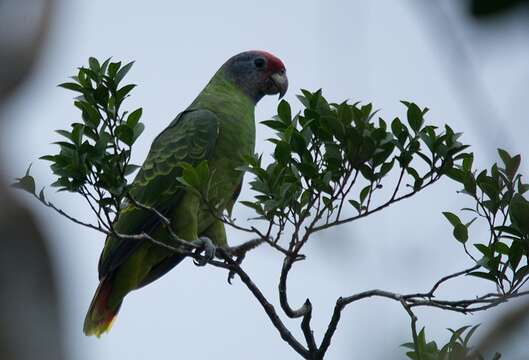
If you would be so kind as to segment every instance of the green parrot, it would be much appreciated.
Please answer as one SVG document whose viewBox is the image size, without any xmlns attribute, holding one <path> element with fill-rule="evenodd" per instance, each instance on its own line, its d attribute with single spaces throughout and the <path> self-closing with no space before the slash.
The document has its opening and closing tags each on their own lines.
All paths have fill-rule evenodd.
<svg viewBox="0 0 529 360">
<path fill-rule="evenodd" d="M 254 107 L 263 96 L 278 94 L 281 99 L 289 87 L 284 63 L 272 54 L 262 51 L 247 51 L 234 56 L 224 63 L 190 106 L 182 112 L 154 139 L 147 157 L 131 186 L 130 195 L 138 202 L 157 209 L 170 219 L 173 230 L 179 237 L 189 241 L 203 241 L 207 256 L 215 256 L 210 247 L 227 245 L 224 225 L 200 200 L 195 194 L 182 188 L 175 179 L 182 173 L 181 163 L 185 162 L 196 165 L 207 159 L 211 175 L 210 201 L 218 206 L 219 211 L 231 210 L 242 187 L 243 172 L 236 169 L 244 164 L 244 157 L 254 153 L 255 133 Z M 183 260 L 185 256 L 170 251 L 149 241 L 122 240 L 108 236 L 98 264 L 100 282 L 85 318 L 84 334 L 100 336 L 109 329 L 119 310 L 125 296 L 131 291 L 142 287 L 158 279 Z M 154 212 L 141 209 L 130 204 L 124 204 L 113 226 L 118 233 L 129 234 L 146 233 L 160 241 L 170 238 L 168 232 Z"/>
</svg>

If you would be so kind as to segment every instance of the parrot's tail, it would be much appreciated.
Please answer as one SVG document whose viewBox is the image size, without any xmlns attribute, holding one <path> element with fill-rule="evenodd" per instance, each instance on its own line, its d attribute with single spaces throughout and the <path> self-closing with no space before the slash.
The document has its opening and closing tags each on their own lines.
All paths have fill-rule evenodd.
<svg viewBox="0 0 529 360">
<path fill-rule="evenodd" d="M 112 289 L 112 283 L 109 275 L 102 279 L 96 291 L 86 316 L 84 323 L 83 332 L 88 336 L 94 335 L 98 337 L 105 332 L 109 331 L 121 306 L 121 300 L 117 305 L 113 304 L 112 307 L 109 303 L 109 299 Z"/>
</svg>

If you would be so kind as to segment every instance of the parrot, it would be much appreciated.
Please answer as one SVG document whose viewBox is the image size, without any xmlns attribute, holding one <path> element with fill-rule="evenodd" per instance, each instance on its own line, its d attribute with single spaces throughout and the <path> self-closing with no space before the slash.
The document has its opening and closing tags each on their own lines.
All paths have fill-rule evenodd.
<svg viewBox="0 0 529 360">
<path fill-rule="evenodd" d="M 226 232 L 220 216 L 215 216 L 198 195 L 182 186 L 177 179 L 183 172 L 182 162 L 195 166 L 206 160 L 209 168 L 211 196 L 208 200 L 216 205 L 215 209 L 220 215 L 224 211 L 231 211 L 241 190 L 244 172 L 240 168 L 244 166 L 246 157 L 254 155 L 255 141 L 255 125 L 254 112 L 256 104 L 266 95 L 278 95 L 281 100 L 288 88 L 288 80 L 283 62 L 269 52 L 253 50 L 243 52 L 231 57 L 222 65 L 187 109 L 182 112 L 153 140 L 148 155 L 131 184 L 129 192 L 136 205 L 129 201 L 121 205 L 119 213 L 113 224 L 114 230 L 120 234 L 147 234 L 159 241 L 169 240 L 170 233 L 157 214 L 145 207 L 137 206 L 142 204 L 155 209 L 170 220 L 173 232 L 180 238 L 190 242 L 201 241 L 206 257 L 213 258 L 216 247 L 227 246 Z M 186 256 L 146 240 L 131 240 L 108 235 L 98 263 L 99 283 L 85 318 L 83 330 L 87 336 L 94 335 L 98 337 L 109 330 L 127 294 L 160 278 L 183 260 Z"/>
</svg>

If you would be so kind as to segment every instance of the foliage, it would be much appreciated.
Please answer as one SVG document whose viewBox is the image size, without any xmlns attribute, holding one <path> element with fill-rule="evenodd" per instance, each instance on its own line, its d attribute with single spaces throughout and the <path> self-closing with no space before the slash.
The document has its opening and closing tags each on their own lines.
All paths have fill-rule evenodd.
<svg viewBox="0 0 529 360">
<path fill-rule="evenodd" d="M 302 95 L 297 96 L 306 109 L 292 117 L 291 106 L 284 100 L 278 105 L 278 115 L 262 123 L 278 132 L 278 137 L 269 140 L 275 145 L 273 154 L 275 161 L 263 168 L 260 155 L 249 160 L 249 165 L 245 169 L 254 174 L 255 178 L 250 184 L 257 195 L 253 201 L 242 203 L 252 208 L 263 218 L 271 221 L 281 228 L 288 223 L 299 224 L 311 216 L 325 219 L 323 227 L 340 223 L 344 205 L 352 206 L 357 216 L 364 216 L 372 210 L 374 194 L 383 188 L 393 172 L 400 173 L 398 183 L 388 202 L 397 200 L 397 192 L 403 181 L 408 183 L 412 193 L 419 191 L 436 181 L 443 175 L 456 169 L 468 155 L 462 152 L 468 147 L 457 141 L 460 135 L 447 126 L 441 131 L 435 126 L 425 123 L 424 117 L 428 110 L 419 108 L 416 104 L 403 101 L 407 111 L 407 125 L 397 117 L 389 124 L 380 117 L 376 120 L 371 104 L 365 105 L 342 103 L 328 103 L 320 91 L 313 93 L 302 89 Z"/>
<path fill-rule="evenodd" d="M 222 261 L 200 257 L 201 246 L 181 240 L 173 233 L 170 220 L 155 209 L 138 203 L 128 196 L 128 177 L 138 167 L 130 163 L 131 148 L 143 129 L 141 108 L 129 113 L 121 110 L 123 102 L 135 85 L 119 85 L 132 66 L 89 58 L 89 67 L 80 68 L 73 82 L 63 83 L 61 87 L 80 93 L 73 103 L 81 112 L 82 122 L 72 123 L 70 129 L 56 131 L 66 140 L 56 142 L 60 152 L 41 157 L 51 162 L 51 168 L 57 179 L 52 185 L 63 191 L 81 194 L 98 220 L 96 225 L 72 217 L 44 197 L 44 188 L 37 194 L 35 181 L 29 171 L 13 185 L 29 192 L 42 203 L 72 221 L 110 235 L 133 241 L 146 240 L 205 263 L 229 270 L 228 280 L 237 275 L 258 301 L 281 336 L 304 359 L 323 359 L 334 335 L 343 310 L 355 301 L 376 296 L 399 302 L 410 317 L 413 342 L 404 345 L 411 359 L 462 359 L 474 356 L 468 342 L 478 327 L 464 327 L 454 331 L 451 340 L 440 348 L 435 342 L 427 342 L 424 328 L 417 333 L 414 308 L 426 306 L 466 314 L 489 309 L 512 298 L 528 294 L 522 287 L 529 280 L 529 203 L 523 195 L 529 188 L 519 172 L 521 157 L 500 149 L 501 164 L 494 164 L 488 171 L 474 169 L 474 154 L 464 151 L 469 147 L 459 141 L 461 135 L 447 125 L 441 128 L 426 122 L 427 109 L 405 100 L 406 121 L 394 118 L 390 123 L 377 116 L 371 104 L 328 103 L 320 91 L 303 91 L 298 97 L 303 109 L 294 115 L 291 105 L 284 100 L 279 103 L 276 116 L 261 123 L 277 132 L 277 136 L 269 140 L 273 145 L 273 162 L 264 166 L 262 154 L 247 158 L 247 165 L 240 169 L 254 174 L 250 184 L 256 195 L 253 200 L 240 202 L 255 211 L 259 220 L 248 226 L 235 222 L 230 213 L 220 213 L 209 201 L 210 180 L 215 174 L 206 161 L 195 165 L 180 163 L 182 170 L 175 181 L 201 198 L 213 213 L 228 225 L 258 237 L 237 247 L 219 249 L 216 254 Z M 472 267 L 448 275 L 435 282 L 430 290 L 405 295 L 376 289 L 338 298 L 327 328 L 318 345 L 310 324 L 313 310 L 309 298 L 297 309 L 288 302 L 287 278 L 295 263 L 308 258 L 301 252 L 314 233 L 363 218 L 408 198 L 436 183 L 442 178 L 452 179 L 462 186 L 461 192 L 473 203 L 462 210 L 472 217 L 447 211 L 442 212 L 452 229 L 452 233 L 472 262 Z M 305 344 L 291 333 L 270 303 L 241 265 L 246 253 L 265 242 L 284 256 L 278 288 L 281 310 L 291 319 L 300 318 Z M 146 234 L 119 235 L 113 228 L 113 220 L 118 215 L 123 201 L 132 201 L 134 205 L 157 214 L 174 242 L 161 241 Z M 436 298 L 437 289 L 451 279 L 467 275 L 493 281 L 498 291 L 468 299 L 446 300 Z M 472 239 L 469 228 L 481 219 L 491 234 L 488 239 Z"/>
<path fill-rule="evenodd" d="M 469 345 L 471 338 L 479 326 L 478 324 L 474 326 L 464 326 L 456 330 L 448 329 L 452 333 L 450 340 L 443 346 L 439 348 L 435 341 L 427 342 L 424 327 L 418 334 L 416 343 L 411 342 L 401 345 L 411 350 L 405 354 L 411 359 L 416 360 L 485 360 L 481 354 L 475 352 Z M 495 354 L 491 360 L 497 360 L 501 358 L 501 354 Z"/>
<path fill-rule="evenodd" d="M 529 184 L 522 182 L 522 175 L 518 172 L 521 161 L 521 155 L 511 156 L 508 152 L 502 149 L 498 149 L 502 164 L 495 163 L 489 170 L 480 171 L 473 169 L 473 154 L 466 154 L 462 165 L 456 167 L 447 174 L 464 187 L 460 193 L 470 196 L 473 206 L 461 209 L 472 214 L 472 219 L 464 224 L 457 215 L 448 212 L 444 213 L 454 229 L 454 237 L 466 247 L 468 236 L 468 227 L 478 218 L 484 219 L 490 231 L 490 238 L 485 242 L 477 242 L 473 244 L 478 253 L 479 259 L 469 256 L 482 266 L 484 271 L 475 271 L 468 274 L 493 281 L 503 293 L 514 293 L 527 281 L 529 272 L 528 261 L 529 253 L 527 246 L 529 239 L 529 202 L 525 199 L 523 194 L 529 189 Z"/>
<path fill-rule="evenodd" d="M 142 114 L 142 107 L 130 112 L 122 111 L 122 104 L 136 84 L 119 85 L 134 63 L 132 62 L 122 66 L 121 62 L 112 62 L 108 59 L 100 64 L 96 58 L 90 58 L 88 67 L 79 67 L 77 75 L 72 77 L 73 82 L 60 83 L 60 87 L 80 93 L 74 100 L 74 105 L 81 113 L 81 122 L 72 123 L 69 130 L 55 130 L 65 139 L 53 143 L 59 146 L 59 153 L 42 156 L 41 159 L 51 161 L 51 169 L 58 179 L 50 186 L 57 187 L 59 191 L 68 191 L 82 195 L 96 211 L 99 222 L 110 226 L 112 213 L 116 215 L 127 189 L 127 177 L 139 167 L 130 163 L 131 147 L 144 130 L 144 125 L 140 121 Z M 34 193 L 36 182 L 30 177 L 29 172 L 14 185 Z M 40 191 L 40 200 L 45 202 L 44 192 Z"/>
</svg>

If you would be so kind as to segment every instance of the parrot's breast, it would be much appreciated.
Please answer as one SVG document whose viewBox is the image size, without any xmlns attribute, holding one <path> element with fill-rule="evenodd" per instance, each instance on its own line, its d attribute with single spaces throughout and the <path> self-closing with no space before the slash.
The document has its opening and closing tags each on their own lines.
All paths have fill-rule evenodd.
<svg viewBox="0 0 529 360">
<path fill-rule="evenodd" d="M 237 169 L 245 165 L 245 157 L 253 155 L 255 150 L 255 126 L 254 111 L 255 105 L 251 99 L 229 82 L 221 79 L 209 84 L 192 107 L 202 107 L 214 113 L 219 121 L 219 131 L 212 157 L 208 162 L 211 176 L 210 201 L 216 205 L 220 205 L 219 210 L 225 210 L 234 199 L 243 178 L 243 172 Z M 209 223 L 208 220 L 202 223 Z M 202 218 L 206 217 L 206 213 Z"/>
</svg>

